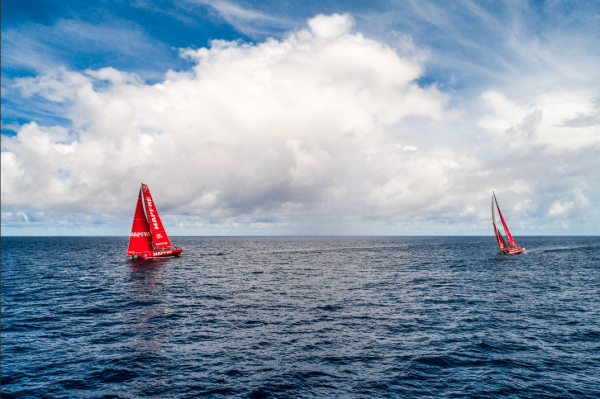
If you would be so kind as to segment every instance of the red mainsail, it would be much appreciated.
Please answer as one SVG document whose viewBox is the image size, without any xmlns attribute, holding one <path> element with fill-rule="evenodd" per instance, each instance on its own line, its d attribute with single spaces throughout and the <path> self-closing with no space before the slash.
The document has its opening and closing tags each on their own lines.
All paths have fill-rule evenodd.
<svg viewBox="0 0 600 399">
<path fill-rule="evenodd" d="M 147 185 L 142 184 L 144 203 L 150 226 L 150 230 L 152 237 L 153 244 L 155 249 L 171 248 L 172 245 L 167 235 L 159 216 L 150 192 Z"/>
<path fill-rule="evenodd" d="M 142 197 L 142 190 L 140 189 L 131 232 L 127 256 L 142 252 L 153 251 L 151 230 L 144 212 Z"/>
</svg>

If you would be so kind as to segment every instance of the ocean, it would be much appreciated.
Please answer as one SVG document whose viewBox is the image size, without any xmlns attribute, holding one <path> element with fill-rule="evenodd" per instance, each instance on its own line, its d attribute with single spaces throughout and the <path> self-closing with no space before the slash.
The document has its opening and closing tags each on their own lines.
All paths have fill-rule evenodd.
<svg viewBox="0 0 600 399">
<path fill-rule="evenodd" d="M 184 249 L 182 257 L 151 261 L 126 260 L 127 237 L 1 237 L 1 398 L 527 398 L 600 398 L 600 237 L 515 237 L 528 250 L 523 255 L 500 255 L 494 237 L 475 237 L 173 237 L 172 242 Z"/>
</svg>

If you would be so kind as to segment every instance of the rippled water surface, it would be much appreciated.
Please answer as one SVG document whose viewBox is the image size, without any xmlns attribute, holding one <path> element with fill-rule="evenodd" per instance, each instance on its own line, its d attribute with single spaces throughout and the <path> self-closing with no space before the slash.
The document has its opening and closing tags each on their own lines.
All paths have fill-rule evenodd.
<svg viewBox="0 0 600 399">
<path fill-rule="evenodd" d="M 507 397 L 600 397 L 600 237 L 516 238 L 529 249 L 524 255 L 499 256 L 494 237 L 359 238 L 173 238 L 174 243 L 184 248 L 183 257 L 156 261 L 128 261 L 125 256 L 128 238 L 1 238 L 1 389 L 3 398 L 139 398 L 244 397 L 250 398 Z"/>
</svg>

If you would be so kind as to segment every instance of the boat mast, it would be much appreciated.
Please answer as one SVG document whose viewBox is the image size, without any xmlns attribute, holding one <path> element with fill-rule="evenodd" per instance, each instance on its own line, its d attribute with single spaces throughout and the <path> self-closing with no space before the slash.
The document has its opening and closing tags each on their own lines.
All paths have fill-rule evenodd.
<svg viewBox="0 0 600 399">
<path fill-rule="evenodd" d="M 493 191 L 493 195 L 491 205 L 492 218 L 494 226 L 496 226 L 496 221 L 494 209 L 495 201 L 495 194 Z"/>
</svg>

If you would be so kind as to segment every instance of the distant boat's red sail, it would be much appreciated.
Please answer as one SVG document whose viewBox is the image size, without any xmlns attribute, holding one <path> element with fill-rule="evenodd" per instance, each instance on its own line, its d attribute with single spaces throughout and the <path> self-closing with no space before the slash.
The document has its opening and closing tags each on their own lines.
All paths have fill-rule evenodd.
<svg viewBox="0 0 600 399">
<path fill-rule="evenodd" d="M 153 244 L 155 249 L 169 248 L 173 247 L 163 226 L 155 206 L 151 195 L 147 185 L 142 184 L 143 195 L 144 197 L 144 202 L 152 235 Z"/>
<path fill-rule="evenodd" d="M 152 243 L 152 236 L 148 222 L 144 211 L 142 199 L 142 190 L 140 189 L 132 227 L 127 255 L 130 256 L 136 253 L 151 251 L 153 250 Z"/>
<path fill-rule="evenodd" d="M 504 218 L 496 201 L 497 210 L 499 215 L 506 234 L 508 241 L 508 242 L 511 247 L 516 247 L 516 244 L 509 230 Z"/>
</svg>

